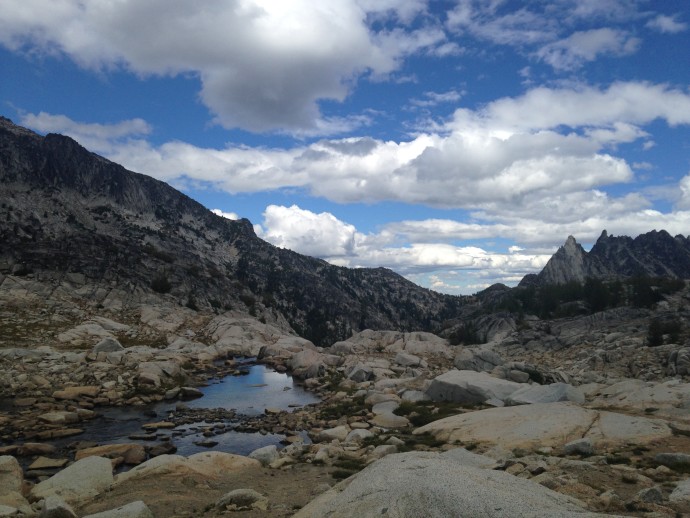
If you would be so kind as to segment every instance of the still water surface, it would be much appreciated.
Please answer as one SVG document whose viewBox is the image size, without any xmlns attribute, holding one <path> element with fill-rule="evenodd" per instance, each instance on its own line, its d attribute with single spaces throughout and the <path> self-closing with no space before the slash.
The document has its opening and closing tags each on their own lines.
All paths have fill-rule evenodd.
<svg viewBox="0 0 690 518">
<path fill-rule="evenodd" d="M 247 365 L 248 374 L 240 376 L 228 376 L 220 380 L 212 381 L 209 386 L 199 388 L 205 396 L 184 403 L 191 408 L 213 408 L 234 409 L 237 413 L 252 416 L 263 414 L 266 408 L 275 408 L 288 411 L 320 401 L 315 395 L 305 390 L 286 374 L 276 372 L 264 365 Z M 129 435 L 145 433 L 142 424 L 165 420 L 169 412 L 175 408 L 176 402 L 164 402 L 144 407 L 110 408 L 98 410 L 102 417 L 84 423 L 84 434 L 54 442 L 58 446 L 63 446 L 77 440 L 92 441 L 102 444 L 134 442 Z M 173 435 L 172 441 L 177 447 L 177 454 L 187 455 L 210 450 L 246 455 L 255 449 L 273 444 L 278 445 L 285 436 L 276 434 L 244 433 L 229 431 L 210 437 L 203 437 L 204 422 L 176 428 L 183 431 L 182 435 Z M 209 439 L 217 441 L 218 445 L 208 448 L 193 443 Z M 171 431 L 161 431 L 161 434 L 171 435 Z M 154 446 L 157 442 L 143 442 Z M 155 417 L 151 417 L 151 412 L 155 412 Z"/>
</svg>

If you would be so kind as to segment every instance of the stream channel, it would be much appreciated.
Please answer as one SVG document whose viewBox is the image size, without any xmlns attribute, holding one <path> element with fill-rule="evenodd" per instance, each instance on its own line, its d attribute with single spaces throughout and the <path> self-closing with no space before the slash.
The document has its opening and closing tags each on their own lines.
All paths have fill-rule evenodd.
<svg viewBox="0 0 690 518">
<path fill-rule="evenodd" d="M 216 409 L 235 410 L 238 422 L 242 416 L 257 416 L 263 414 L 266 408 L 291 411 L 307 405 L 319 402 L 319 398 L 296 383 L 286 374 L 277 372 L 266 366 L 252 363 L 254 359 L 241 359 L 239 364 L 248 374 L 209 380 L 207 386 L 198 388 L 204 393 L 203 397 L 183 402 L 189 409 Z M 99 417 L 81 424 L 85 430 L 82 434 L 52 442 L 59 448 L 75 441 L 90 441 L 100 444 L 143 442 L 129 437 L 147 434 L 143 424 L 164 421 L 180 402 L 170 401 L 144 406 L 103 408 L 98 410 Z M 286 436 L 277 434 L 247 433 L 224 429 L 210 437 L 204 437 L 203 431 L 214 423 L 196 422 L 177 427 L 173 430 L 157 430 L 158 441 L 147 443 L 153 446 L 168 437 L 177 448 L 177 454 L 186 456 L 203 451 L 213 450 L 242 455 L 247 455 L 258 448 L 270 445 L 278 445 Z M 218 443 L 211 448 L 194 444 L 206 440 L 211 440 Z M 310 442 L 304 432 L 305 443 Z"/>
</svg>

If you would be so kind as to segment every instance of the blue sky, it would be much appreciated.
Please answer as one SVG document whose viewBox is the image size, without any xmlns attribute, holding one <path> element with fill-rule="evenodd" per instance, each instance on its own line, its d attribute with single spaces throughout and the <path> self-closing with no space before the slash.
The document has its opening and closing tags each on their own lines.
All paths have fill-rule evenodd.
<svg viewBox="0 0 690 518">
<path fill-rule="evenodd" d="M 448 293 L 473 293 L 498 281 L 514 286 L 524 274 L 538 272 L 570 234 L 588 248 L 603 231 L 634 236 L 654 229 L 690 235 L 690 5 L 684 0 L 323 0 L 208 0 L 203 3 L 173 0 L 83 2 L 78 0 L 9 0 L 0 12 L 0 113 L 41 133 L 56 132 L 70 135 L 92 151 L 167 182 L 228 217 L 246 217 L 254 223 L 258 235 L 272 243 L 345 266 L 388 267 L 429 288 Z"/>
</svg>

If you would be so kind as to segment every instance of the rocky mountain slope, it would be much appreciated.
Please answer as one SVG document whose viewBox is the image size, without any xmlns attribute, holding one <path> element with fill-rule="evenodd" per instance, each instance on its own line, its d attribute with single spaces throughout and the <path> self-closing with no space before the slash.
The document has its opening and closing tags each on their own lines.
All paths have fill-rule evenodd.
<svg viewBox="0 0 690 518">
<path fill-rule="evenodd" d="M 53 134 L 43 137 L 0 117 L 0 286 L 7 276 L 25 281 L 21 289 L 37 292 L 37 304 L 58 296 L 83 306 L 122 310 L 155 298 L 165 298 L 192 308 L 220 312 L 233 309 L 288 327 L 319 344 L 331 343 L 363 329 L 435 330 L 462 305 L 462 299 L 425 290 L 387 269 L 346 269 L 273 246 L 257 237 L 249 220 L 231 221 L 217 216 L 198 203 L 164 183 L 130 171 L 86 150 L 69 137 Z"/>
<path fill-rule="evenodd" d="M 690 238 L 680 235 L 674 237 L 664 230 L 658 231 L 654 230 L 633 238 L 626 236 L 611 236 L 604 230 L 592 249 L 588 253 L 570 235 L 565 244 L 558 250 L 539 274 L 526 276 L 521 283 L 522 286 L 530 285 L 563 284 L 572 281 L 582 282 L 588 278 L 594 278 L 610 280 L 636 276 L 685 278 L 690 278 Z"/>
</svg>

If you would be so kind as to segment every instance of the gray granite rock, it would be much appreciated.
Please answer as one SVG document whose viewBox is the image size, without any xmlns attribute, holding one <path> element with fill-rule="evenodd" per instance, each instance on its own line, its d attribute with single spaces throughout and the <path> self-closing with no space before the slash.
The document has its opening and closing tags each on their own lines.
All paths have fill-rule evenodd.
<svg viewBox="0 0 690 518">
<path fill-rule="evenodd" d="M 82 517 L 85 518 L 154 518 L 153 514 L 146 504 L 142 501 L 136 501 L 117 508 Z"/>
<path fill-rule="evenodd" d="M 477 372 L 469 370 L 451 370 L 433 379 L 426 393 L 433 401 L 449 401 L 461 403 L 484 403 L 489 401 L 498 406 L 510 395 L 524 385 L 506 380 L 495 378 L 483 372 Z"/>
<path fill-rule="evenodd" d="M 298 511 L 294 518 L 349 518 L 355 516 L 364 518 L 382 516 L 390 518 L 401 518 L 423 516 L 427 518 L 441 518 L 467 516 L 479 516 L 489 518 L 537 517 L 556 516 L 563 518 L 586 518 L 610 516 L 586 512 L 576 500 L 548 489 L 533 482 L 498 471 L 479 468 L 463 464 L 461 460 L 430 452 L 410 452 L 390 455 L 375 462 L 357 474 L 324 493 Z"/>
<path fill-rule="evenodd" d="M 109 488 L 113 482 L 112 465 L 109 459 L 94 456 L 81 459 L 52 477 L 40 483 L 33 487 L 30 494 L 35 499 L 45 498 L 51 495 L 57 495 L 63 498 L 69 504 L 74 505 L 92 499 Z"/>
</svg>

